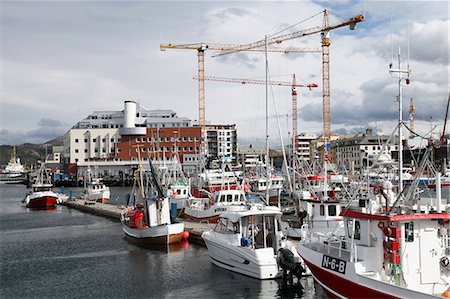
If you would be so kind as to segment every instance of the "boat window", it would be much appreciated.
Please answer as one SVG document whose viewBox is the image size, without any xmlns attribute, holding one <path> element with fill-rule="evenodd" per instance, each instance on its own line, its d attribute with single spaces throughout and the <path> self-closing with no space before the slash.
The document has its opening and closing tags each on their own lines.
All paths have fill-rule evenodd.
<svg viewBox="0 0 450 299">
<path fill-rule="evenodd" d="M 355 230 L 353 236 L 354 239 L 356 240 L 360 240 L 361 238 L 361 233 L 360 222 L 356 220 L 355 221 Z M 347 233 L 349 237 L 350 239 L 352 235 L 352 232 L 353 220 L 347 220 Z"/>
<path fill-rule="evenodd" d="M 232 202 L 233 200 L 233 195 L 232 194 L 228 194 L 227 197 L 227 202 Z"/>
<path fill-rule="evenodd" d="M 336 216 L 336 205 L 329 205 L 328 208 L 328 215 L 331 216 Z"/>
<path fill-rule="evenodd" d="M 414 223 L 412 222 L 408 222 L 410 223 L 405 223 L 405 242 L 413 242 L 414 240 Z"/>
<path fill-rule="evenodd" d="M 355 226 L 354 239 L 359 240 L 361 239 L 361 232 L 360 223 L 359 221 L 355 221 Z"/>
<path fill-rule="evenodd" d="M 320 216 L 324 216 L 325 214 L 325 209 L 324 205 L 320 205 Z"/>
<path fill-rule="evenodd" d="M 214 230 L 214 231 L 225 234 L 232 234 L 239 233 L 239 227 L 238 223 L 234 223 L 231 221 L 227 219 L 223 218 L 221 218 L 218 222 Z"/>
</svg>

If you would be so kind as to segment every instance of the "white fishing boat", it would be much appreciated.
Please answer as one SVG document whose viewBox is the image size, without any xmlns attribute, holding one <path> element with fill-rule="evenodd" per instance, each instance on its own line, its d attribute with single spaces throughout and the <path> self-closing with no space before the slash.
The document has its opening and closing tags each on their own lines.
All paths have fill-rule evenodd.
<svg viewBox="0 0 450 299">
<path fill-rule="evenodd" d="M 91 178 L 87 183 L 84 192 L 83 198 L 86 202 L 90 202 L 109 203 L 110 195 L 110 191 L 109 187 L 105 186 L 101 178 Z"/>
<path fill-rule="evenodd" d="M 316 199 L 310 198 L 312 199 L 305 199 L 299 200 L 298 204 L 299 208 L 295 215 L 298 216 L 294 219 L 287 219 L 286 221 L 282 221 L 281 224 L 286 235 L 290 238 L 300 240 L 306 236 L 310 231 L 324 236 L 326 235 L 333 234 L 340 235 L 343 231 L 343 217 L 339 215 L 345 207 L 346 203 L 331 199 L 323 200 Z M 305 193 L 310 194 L 308 191 L 302 191 Z"/>
<path fill-rule="evenodd" d="M 170 218 L 169 198 L 164 195 L 160 186 L 154 169 L 150 159 L 149 161 L 152 174 L 151 182 L 147 175 L 144 174 L 141 166 L 135 178 L 135 185 L 132 192 L 133 196 L 129 207 L 123 210 L 121 219 L 122 223 L 122 228 L 125 234 L 134 241 L 138 243 L 153 244 L 171 244 L 189 236 L 188 232 L 184 232 L 184 222 L 176 222 Z M 157 195 L 152 195 L 150 187 L 151 183 Z"/>
<path fill-rule="evenodd" d="M 237 189 L 231 189 L 229 190 L 220 190 L 209 195 L 209 198 L 190 198 L 187 202 L 187 204 L 184 210 L 184 217 L 193 221 L 204 221 L 209 223 L 213 223 L 217 222 L 221 214 L 228 211 L 237 211 L 245 209 L 248 202 L 244 191 Z"/>
<path fill-rule="evenodd" d="M 286 240 L 279 226 L 279 220 L 282 214 L 279 208 L 271 206 L 260 206 L 248 205 L 245 210 L 229 212 L 223 213 L 214 230 L 202 233 L 202 237 L 206 244 L 212 263 L 222 268 L 259 279 L 272 279 L 278 276 L 280 272 L 280 267 L 284 268 L 288 267 L 297 274 L 301 274 L 303 270 L 300 264 L 300 258 L 296 252 L 295 248 L 291 243 Z"/>
</svg>

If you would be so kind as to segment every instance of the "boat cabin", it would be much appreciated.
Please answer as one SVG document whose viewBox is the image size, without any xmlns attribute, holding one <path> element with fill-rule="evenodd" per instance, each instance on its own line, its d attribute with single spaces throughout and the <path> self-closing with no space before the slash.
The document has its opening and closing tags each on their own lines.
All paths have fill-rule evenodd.
<svg viewBox="0 0 450 299">
<path fill-rule="evenodd" d="M 39 192 L 52 191 L 52 184 L 36 184 L 32 185 L 32 192 Z"/>
<path fill-rule="evenodd" d="M 437 284 L 443 284 L 442 278 L 447 277 L 447 285 L 450 274 L 450 263 L 449 258 L 450 250 L 449 223 L 450 215 L 446 213 L 389 215 L 381 214 L 369 214 L 348 210 L 341 213 L 344 219 L 346 245 L 342 244 L 348 249 L 353 248 L 350 252 L 350 257 L 357 261 L 362 261 L 363 274 L 388 281 L 398 286 L 420 290 L 427 293 L 432 293 Z"/>
<path fill-rule="evenodd" d="M 235 235 L 238 240 L 234 240 L 242 247 L 245 247 L 253 249 L 272 248 L 277 252 L 279 242 L 282 236 L 281 227 L 279 222 L 282 212 L 277 208 L 272 209 L 268 207 L 258 208 L 251 206 L 248 211 L 236 212 L 227 212 L 221 215 L 219 221 L 214 229 L 214 232 L 225 234 Z"/>
<path fill-rule="evenodd" d="M 221 190 L 215 194 L 214 199 L 215 204 L 228 205 L 245 204 L 246 198 L 244 192 L 239 190 Z"/>
</svg>

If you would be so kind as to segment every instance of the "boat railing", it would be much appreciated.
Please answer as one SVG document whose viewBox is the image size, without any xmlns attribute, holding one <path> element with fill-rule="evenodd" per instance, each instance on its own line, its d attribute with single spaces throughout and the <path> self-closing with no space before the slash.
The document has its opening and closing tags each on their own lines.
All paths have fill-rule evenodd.
<svg viewBox="0 0 450 299">
<path fill-rule="evenodd" d="M 337 252 L 339 258 L 343 258 L 343 255 L 348 255 L 349 261 L 352 262 L 357 262 L 358 258 L 357 251 L 357 246 L 354 242 L 343 239 L 333 239 L 328 236 L 322 234 L 314 233 L 310 233 L 308 237 L 309 239 L 314 241 L 312 242 L 317 242 L 325 247 L 327 254 L 335 253 Z"/>
</svg>

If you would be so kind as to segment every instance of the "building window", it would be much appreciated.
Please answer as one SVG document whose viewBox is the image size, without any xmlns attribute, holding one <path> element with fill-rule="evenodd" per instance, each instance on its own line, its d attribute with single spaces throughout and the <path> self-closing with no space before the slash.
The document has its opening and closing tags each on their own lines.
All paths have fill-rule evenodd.
<svg viewBox="0 0 450 299">
<path fill-rule="evenodd" d="M 75 153 L 78 153 L 80 151 L 77 149 L 75 149 Z"/>
<path fill-rule="evenodd" d="M 91 141 L 95 143 L 96 142 L 96 138 L 95 138 Z"/>
<path fill-rule="evenodd" d="M 121 148 L 117 148 L 117 153 L 120 153 L 121 152 Z"/>
<path fill-rule="evenodd" d="M 102 148 L 102 152 L 105 153 L 106 153 L 106 148 Z"/>
<path fill-rule="evenodd" d="M 146 152 L 146 148 L 144 146 L 142 149 L 142 152 Z"/>
<path fill-rule="evenodd" d="M 98 153 L 98 149 L 96 147 L 95 152 L 96 153 Z"/>
<path fill-rule="evenodd" d="M 110 151 L 112 153 L 114 153 L 114 148 L 111 148 Z"/>
<path fill-rule="evenodd" d="M 106 138 L 103 138 L 102 141 L 104 144 L 106 142 Z"/>
<path fill-rule="evenodd" d="M 86 149 L 84 149 L 84 153 L 87 153 L 89 151 Z"/>
<path fill-rule="evenodd" d="M 87 143 L 89 141 L 86 139 L 84 139 L 84 143 Z"/>
<path fill-rule="evenodd" d="M 79 141 L 79 139 L 75 139 L 75 143 L 78 143 Z"/>
<path fill-rule="evenodd" d="M 75 162 L 78 162 L 79 160 L 80 159 L 75 159 Z"/>
<path fill-rule="evenodd" d="M 110 142 L 111 141 L 113 144 L 114 142 L 114 138 L 111 138 Z"/>
<path fill-rule="evenodd" d="M 136 142 L 140 142 L 140 138 L 137 137 L 136 140 Z"/>
</svg>

